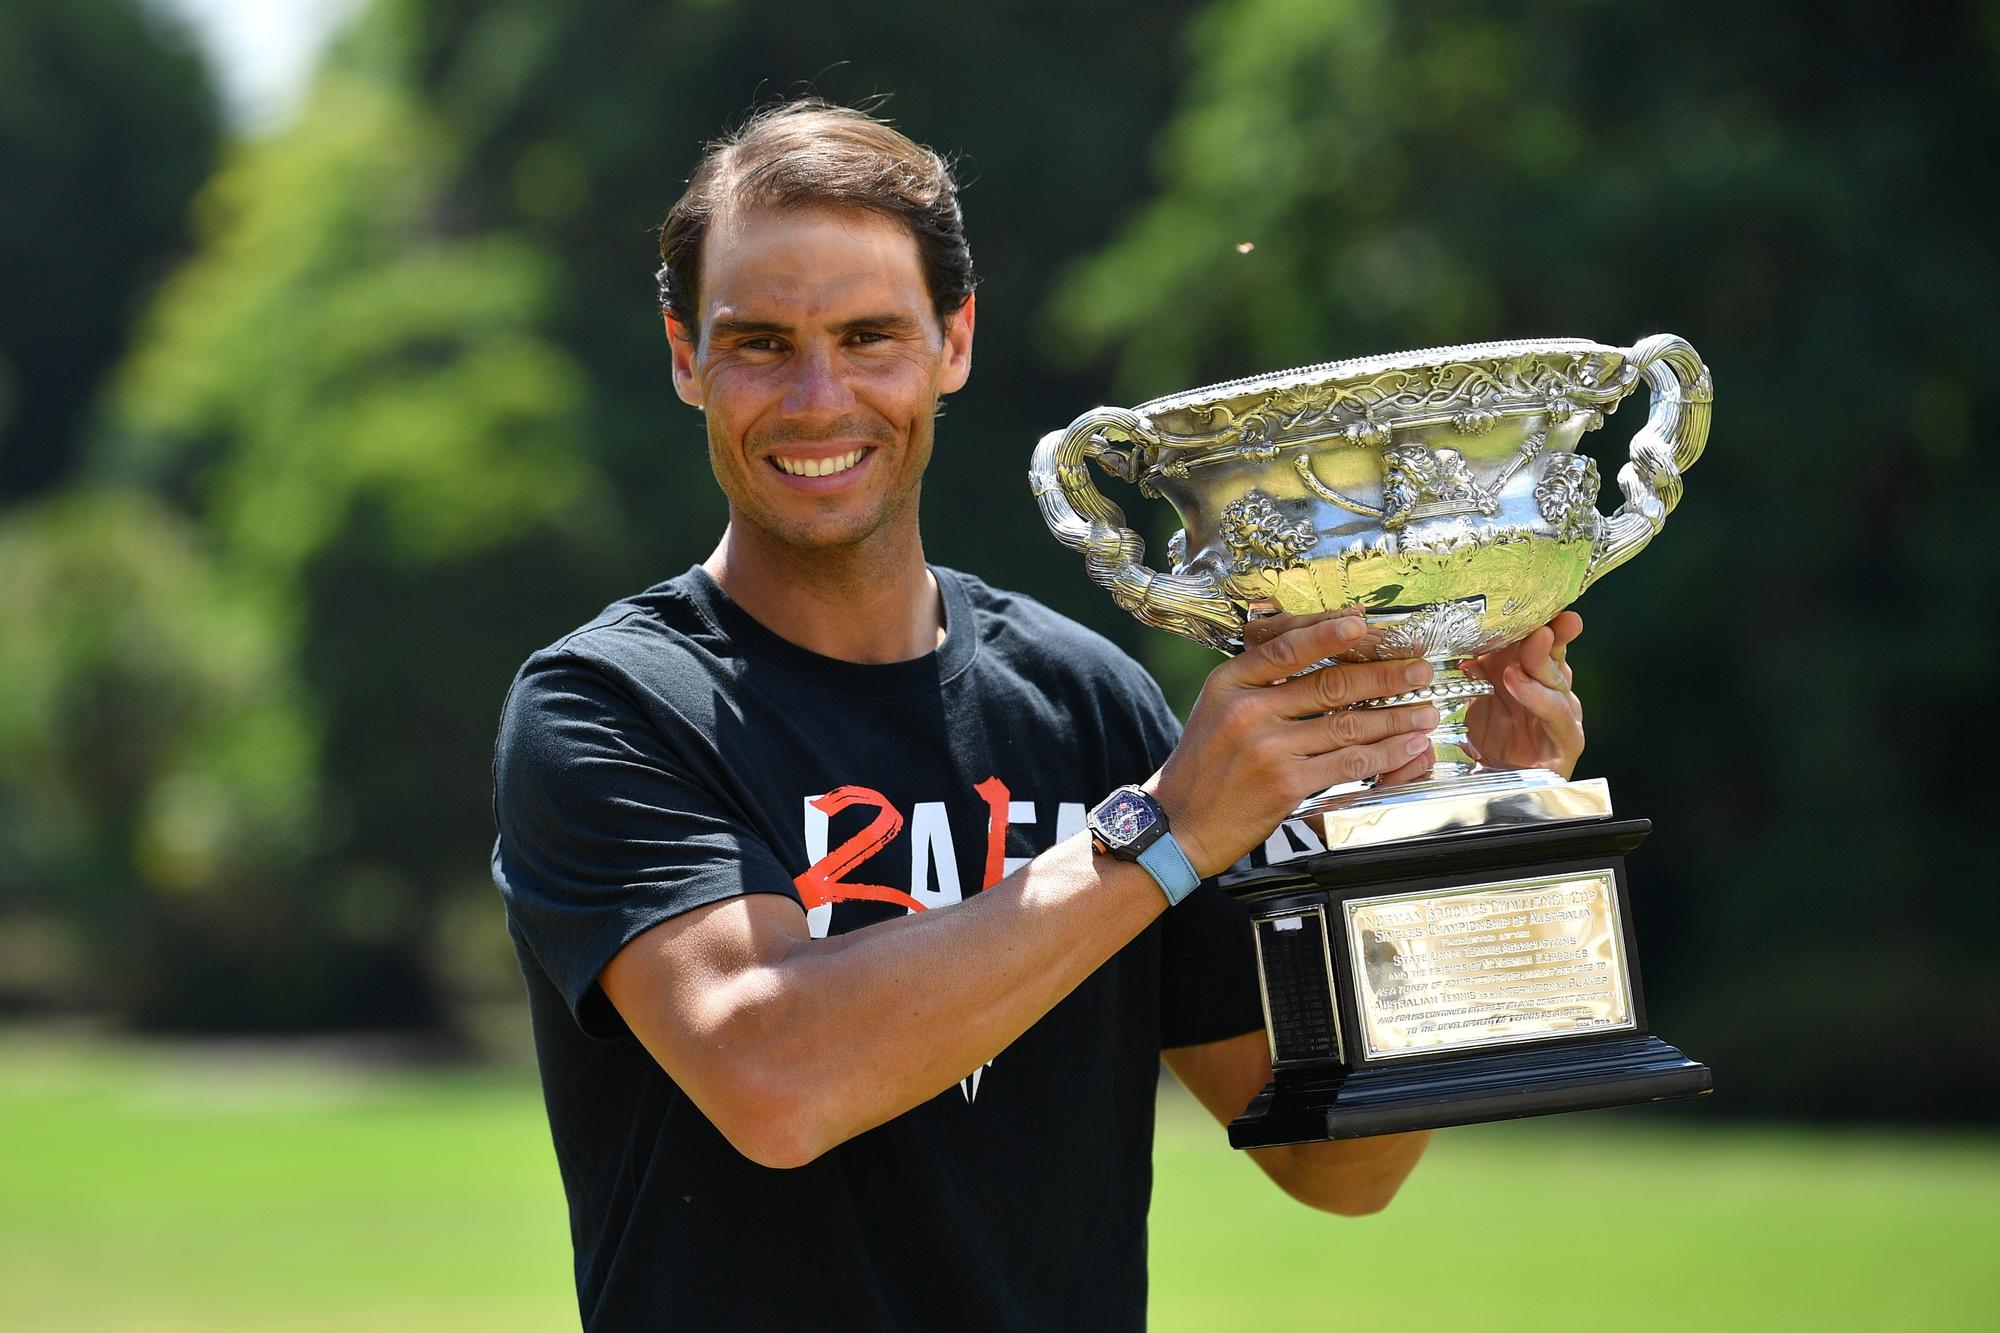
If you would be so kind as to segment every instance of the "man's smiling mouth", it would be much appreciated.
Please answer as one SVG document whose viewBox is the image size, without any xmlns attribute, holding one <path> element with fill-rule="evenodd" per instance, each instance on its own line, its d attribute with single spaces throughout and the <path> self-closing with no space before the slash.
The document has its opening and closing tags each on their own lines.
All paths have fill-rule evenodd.
<svg viewBox="0 0 2000 1333">
<path fill-rule="evenodd" d="M 805 477 L 817 477 L 830 476 L 843 472 L 856 465 L 867 451 L 864 447 L 845 454 L 823 459 L 789 458 L 779 455 L 772 455 L 769 460 L 778 468 L 789 475 Z"/>
</svg>

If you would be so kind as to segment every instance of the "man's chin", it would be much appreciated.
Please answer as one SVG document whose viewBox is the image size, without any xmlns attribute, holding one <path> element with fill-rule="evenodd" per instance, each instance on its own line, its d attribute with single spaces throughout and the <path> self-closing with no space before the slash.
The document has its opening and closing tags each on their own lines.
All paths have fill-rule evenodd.
<svg viewBox="0 0 2000 1333">
<path fill-rule="evenodd" d="M 888 554 L 895 546 L 898 535 L 907 530 L 909 541 L 916 542 L 917 526 L 914 520 L 921 487 L 912 486 L 903 497 L 875 498 L 871 504 L 835 507 L 829 504 L 817 513 L 799 505 L 761 505 L 755 510 L 731 503 L 731 528 L 778 556 L 788 554 L 830 561 L 865 554 Z"/>
<path fill-rule="evenodd" d="M 878 542 L 881 536 L 890 525 L 878 516 L 860 517 L 844 516 L 823 521 L 783 521 L 763 524 L 751 523 L 762 540 L 772 547 L 804 556 L 826 559 L 838 559 L 862 552 Z"/>
</svg>

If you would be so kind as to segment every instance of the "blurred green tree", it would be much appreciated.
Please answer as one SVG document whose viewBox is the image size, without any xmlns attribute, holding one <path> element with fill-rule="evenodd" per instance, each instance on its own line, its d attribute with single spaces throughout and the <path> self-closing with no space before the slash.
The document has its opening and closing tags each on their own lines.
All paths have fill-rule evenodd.
<svg viewBox="0 0 2000 1333">
<path fill-rule="evenodd" d="M 62 494 L 78 472 L 96 393 L 127 345 L 132 317 L 170 262 L 188 247 L 187 208 L 219 151 L 219 120 L 205 69 L 182 34 L 139 0 L 74 5 L 28 0 L 0 11 L 0 292 L 0 693 L 0 1006 L 61 997 L 91 1003 L 135 980 L 120 964 L 139 935 L 129 883 L 150 882 L 166 899 L 197 877 L 229 881 L 290 818 L 285 718 L 244 698 L 262 646 L 220 599 L 181 516 L 135 493 Z M 203 826 L 187 819 L 188 794 L 207 782 L 219 793 Z M 269 777 L 245 781 L 255 754 L 270 759 Z"/>
<path fill-rule="evenodd" d="M 439 893 L 478 874 L 465 838 L 484 818 L 472 737 L 490 725 L 495 699 L 453 673 L 487 653 L 543 543 L 586 539 L 581 504 L 596 479 L 577 443 L 583 372 L 540 331 L 556 275 L 532 243 L 501 228 L 475 229 L 452 221 L 443 189 L 458 169 L 460 149 L 414 97 L 395 44 L 362 42 L 323 77 L 298 128 L 276 140 L 238 146 L 201 201 L 202 254 L 169 282 L 120 387 L 119 473 L 188 505 L 236 590 L 282 638 L 284 662 L 313 700 L 319 841 L 260 887 L 284 907 L 269 938 L 221 932 L 185 944 L 174 965 L 186 992 L 144 1019 L 207 1026 L 353 1024 L 423 1027 L 444 1021 L 429 958 Z M 289 993 L 211 1009 L 216 979 L 245 971 L 244 945 L 290 960 Z"/>
<path fill-rule="evenodd" d="M 206 919 L 233 936 L 267 942 L 274 928 L 263 876 L 288 869 L 310 850 L 316 781 L 310 713 L 288 668 L 283 637 L 255 604 L 235 595 L 183 516 L 145 493 L 97 488 L 71 492 L 15 510 L 0 521 L 0 728 L 0 859 L 9 867 L 8 933 L 21 931 L 66 964 L 8 954 L 0 968 L 0 988 L 54 990 L 38 997 L 146 1017 L 185 984 L 176 976 L 185 956 L 171 944 L 183 925 Z M 208 975 L 195 982 L 211 1009 L 255 1001 L 254 993 L 229 993 Z M 282 972 L 266 968 L 262 998 L 276 1000 L 283 990 Z"/>
<path fill-rule="evenodd" d="M 0 9 L 0 198 L 8 203 L 0 215 L 0 326 L 0 504 L 53 487 L 76 462 L 83 419 L 104 376 L 124 350 L 132 316 L 142 296 L 187 244 L 186 207 L 215 162 L 219 141 L 218 113 L 205 69 L 185 37 L 140 0 L 19 0 Z"/>
<path fill-rule="evenodd" d="M 1993 11 L 1970 3 L 1928 7 L 1921 22 L 1884 23 L 1874 6 L 1392 4 L 1381 0 L 1217 0 L 1189 29 L 1195 66 L 1157 152 L 1158 192 L 1104 253 L 1074 267 L 1052 310 L 1082 356 L 1115 353 L 1125 400 L 1273 367 L 1411 346 L 1562 333 L 1621 343 L 1663 328 L 1691 338 L 1715 370 L 1715 434 L 1663 539 L 1580 607 L 1591 626 L 1577 654 L 1596 747 L 1585 767 L 1614 777 L 1621 809 L 1661 821 L 1637 869 L 1656 1017 L 1718 1070 L 1720 1092 L 1738 1107 L 1852 1115 L 1986 1115 L 2000 1088 L 2000 1058 L 1969 1036 L 2000 1019 L 1993 939 L 2000 911 L 1974 867 L 1991 859 L 1977 833 L 1994 784 L 1956 761 L 1952 717 L 1990 681 L 1996 630 L 1984 606 L 1981 518 L 2000 498 L 1969 452 L 1994 408 L 1985 391 L 2000 348 L 2000 265 L 1972 192 L 2000 104 Z M 1208 661 L 1163 640 L 1156 663 L 1185 699 Z M 1595 440 L 1614 466 L 1634 407 Z M 1885 1056 L 1885 1076 L 1855 1077 L 1866 1053 Z"/>
</svg>

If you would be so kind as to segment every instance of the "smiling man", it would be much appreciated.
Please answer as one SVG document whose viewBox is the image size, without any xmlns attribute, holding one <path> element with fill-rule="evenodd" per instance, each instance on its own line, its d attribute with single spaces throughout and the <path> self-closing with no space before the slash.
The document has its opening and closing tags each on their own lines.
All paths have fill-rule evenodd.
<svg viewBox="0 0 2000 1333">
<path fill-rule="evenodd" d="M 1340 780 L 1413 777 L 1425 761 L 1431 710 L 1338 711 L 1429 678 L 1422 662 L 1331 667 L 1290 679 L 1363 632 L 1351 615 L 1266 626 L 1253 647 L 1214 670 L 1183 733 L 1150 679 L 1107 642 L 1026 599 L 924 561 L 917 511 L 940 398 L 967 382 L 974 338 L 973 273 L 952 181 L 940 158 L 864 113 L 805 101 L 765 111 L 708 152 L 662 229 L 662 296 L 675 391 L 704 414 L 711 466 L 730 506 L 728 527 L 703 563 L 623 602 L 530 659 L 509 693 L 496 756 L 494 869 L 526 980 L 549 1117 L 569 1203 L 580 1305 L 588 1329 L 1129 1329 L 1144 1325 L 1152 1112 L 1160 1056 L 1220 1119 L 1234 1116 L 1270 1077 L 1245 918 L 1209 877 L 1264 840 L 1300 798 Z M 1562 651 L 1581 625 L 1570 615 L 1487 667 L 1505 686 L 1474 723 L 1489 758 L 1568 769 L 1583 740 Z M 1362 1214 L 1384 1206 L 1417 1160 L 1425 1134 L 1251 1153 L 1279 1187 L 1319 1209 Z"/>
</svg>

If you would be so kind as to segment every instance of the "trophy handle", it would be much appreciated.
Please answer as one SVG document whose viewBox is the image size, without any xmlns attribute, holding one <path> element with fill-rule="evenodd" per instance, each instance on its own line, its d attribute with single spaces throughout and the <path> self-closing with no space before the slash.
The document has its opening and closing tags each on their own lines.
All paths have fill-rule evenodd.
<svg viewBox="0 0 2000 1333">
<path fill-rule="evenodd" d="M 1144 564 L 1145 541 L 1125 524 L 1123 511 L 1096 488 L 1085 461 L 1093 459 L 1106 468 L 1107 451 L 1115 461 L 1122 455 L 1106 447 L 1113 438 L 1155 447 L 1162 442 L 1143 417 L 1126 409 L 1100 408 L 1078 417 L 1066 430 L 1045 434 L 1036 447 L 1028 477 L 1046 523 L 1059 541 L 1084 553 L 1088 577 L 1111 593 L 1116 604 L 1146 624 L 1225 651 L 1241 651 L 1244 615 L 1225 594 L 1220 580 L 1207 572 L 1161 573 Z"/>
<path fill-rule="evenodd" d="M 1712 398 L 1712 377 L 1691 345 L 1679 337 L 1663 334 L 1643 339 L 1632 350 L 1634 372 L 1646 378 L 1651 399 L 1649 417 L 1630 445 L 1630 460 L 1617 474 L 1624 501 L 1612 515 L 1602 521 L 1582 587 L 1587 588 L 1605 573 L 1632 558 L 1653 538 L 1682 496 L 1681 473 L 1702 454 L 1709 430 Z"/>
</svg>

